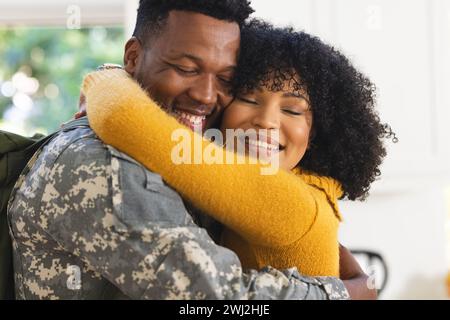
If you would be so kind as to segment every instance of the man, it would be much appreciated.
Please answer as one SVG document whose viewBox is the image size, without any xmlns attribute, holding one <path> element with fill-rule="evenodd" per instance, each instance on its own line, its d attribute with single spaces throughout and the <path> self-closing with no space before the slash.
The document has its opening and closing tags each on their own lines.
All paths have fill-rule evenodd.
<svg viewBox="0 0 450 320">
<path fill-rule="evenodd" d="M 82 122 L 77 128 L 68 128 L 54 138 L 29 165 L 12 195 L 8 215 L 13 239 L 16 292 L 19 299 L 116 299 L 120 298 L 147 299 L 337 299 L 349 297 L 340 279 L 303 277 L 295 270 L 278 271 L 269 267 L 262 271 L 251 270 L 243 273 L 238 257 L 229 250 L 215 244 L 204 229 L 195 224 L 192 216 L 188 213 L 180 196 L 163 182 L 160 176 L 147 170 L 134 160 L 99 141 L 90 128 Z M 228 86 L 236 64 L 240 39 L 240 26 L 252 11 L 247 1 L 243 0 L 147 0 L 140 1 L 134 37 L 126 43 L 124 59 L 125 69 L 164 107 L 171 111 L 191 127 L 200 121 L 211 123 L 230 100 Z"/>
</svg>

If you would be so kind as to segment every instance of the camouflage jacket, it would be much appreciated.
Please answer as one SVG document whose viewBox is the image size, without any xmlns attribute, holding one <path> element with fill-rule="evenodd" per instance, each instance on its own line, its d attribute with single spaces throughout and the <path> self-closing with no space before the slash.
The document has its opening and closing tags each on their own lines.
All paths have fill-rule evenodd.
<svg viewBox="0 0 450 320">
<path fill-rule="evenodd" d="M 86 122 L 75 129 L 64 129 L 32 159 L 17 183 L 9 203 L 8 218 L 13 244 L 16 296 L 20 299 L 347 299 L 348 294 L 340 279 L 322 277 L 312 278 L 301 276 L 295 268 L 281 271 L 268 267 L 260 271 L 253 270 L 243 271 L 235 253 L 214 243 L 204 228 L 198 226 L 186 209 L 180 196 L 163 182 L 160 176 L 149 171 L 131 158 L 104 144 L 96 137 Z"/>
</svg>

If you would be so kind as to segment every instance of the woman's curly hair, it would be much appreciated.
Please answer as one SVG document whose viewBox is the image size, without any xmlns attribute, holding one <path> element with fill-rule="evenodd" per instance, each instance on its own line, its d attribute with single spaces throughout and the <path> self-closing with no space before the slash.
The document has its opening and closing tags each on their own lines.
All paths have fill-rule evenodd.
<svg viewBox="0 0 450 320">
<path fill-rule="evenodd" d="M 344 191 L 343 198 L 365 200 L 371 184 L 380 174 L 379 167 L 387 153 L 383 144 L 383 138 L 391 138 L 396 142 L 396 138 L 389 125 L 381 123 L 375 108 L 375 86 L 369 79 L 355 68 L 346 57 L 332 47 L 324 43 L 318 38 L 303 32 L 297 32 L 291 28 L 278 28 L 259 20 L 252 20 L 243 27 L 242 32 L 241 50 L 238 69 L 233 85 L 234 95 L 244 94 L 260 87 L 265 87 L 272 91 L 279 91 L 283 89 L 283 84 L 287 81 L 297 90 L 307 91 L 313 114 L 312 138 L 308 150 L 299 164 L 303 169 L 334 178 L 341 183 Z"/>
</svg>

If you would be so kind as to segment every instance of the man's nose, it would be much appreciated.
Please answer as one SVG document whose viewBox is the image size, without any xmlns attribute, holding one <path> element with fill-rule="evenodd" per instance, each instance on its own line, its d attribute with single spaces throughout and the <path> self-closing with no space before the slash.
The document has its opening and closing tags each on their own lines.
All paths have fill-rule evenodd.
<svg viewBox="0 0 450 320">
<path fill-rule="evenodd" d="M 188 93 L 191 99 L 198 103 L 198 104 L 206 106 L 210 108 L 214 108 L 217 102 L 218 96 L 218 91 L 216 85 L 216 80 L 214 75 L 203 75 L 202 77 L 197 79 L 191 88 L 190 88 Z"/>
<path fill-rule="evenodd" d="M 256 127 L 264 129 L 280 129 L 280 114 L 278 106 L 263 106 L 259 108 L 252 121 L 252 124 Z"/>
</svg>

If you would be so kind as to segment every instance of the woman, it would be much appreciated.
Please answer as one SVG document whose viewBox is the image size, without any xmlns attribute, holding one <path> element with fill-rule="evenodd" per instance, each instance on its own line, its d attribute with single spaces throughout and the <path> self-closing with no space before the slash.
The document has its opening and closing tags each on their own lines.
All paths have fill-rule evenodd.
<svg viewBox="0 0 450 320">
<path fill-rule="evenodd" d="M 296 267 L 305 275 L 339 276 L 339 247 L 337 233 L 341 218 L 337 203 L 339 198 L 364 199 L 368 192 L 370 185 L 379 174 L 379 166 L 385 153 L 381 138 L 391 134 L 380 122 L 374 110 L 374 89 L 372 83 L 354 68 L 345 57 L 316 38 L 288 29 L 277 29 L 265 23 L 253 21 L 242 30 L 242 50 L 238 71 L 233 87 L 236 98 L 224 113 L 220 129 L 253 129 L 257 132 L 279 131 L 279 140 L 259 145 L 258 150 L 277 154 L 282 170 L 273 175 L 260 175 L 262 164 L 228 165 L 213 164 L 177 165 L 171 159 L 173 149 L 172 132 L 185 127 L 168 115 L 153 102 L 139 86 L 122 71 L 113 70 L 87 75 L 82 89 L 87 98 L 89 119 L 92 127 L 102 140 L 127 153 L 153 171 L 162 175 L 163 179 L 191 202 L 226 226 L 222 236 L 222 243 L 238 253 L 244 267 L 259 268 L 270 265 L 276 268 Z M 222 152 L 223 148 L 203 139 L 202 148 Z M 254 142 L 246 140 L 246 160 Z M 192 139 L 198 138 L 195 133 L 189 132 Z M 245 156 L 232 154 L 239 159 Z"/>
</svg>

